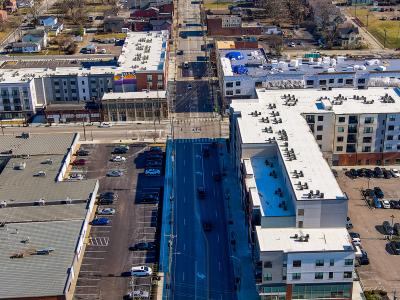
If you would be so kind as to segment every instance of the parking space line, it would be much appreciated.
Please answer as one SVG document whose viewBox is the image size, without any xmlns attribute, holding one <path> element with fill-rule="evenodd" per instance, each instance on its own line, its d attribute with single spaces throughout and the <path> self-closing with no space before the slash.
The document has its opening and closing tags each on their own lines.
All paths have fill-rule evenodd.
<svg viewBox="0 0 400 300">
<path fill-rule="evenodd" d="M 96 250 L 86 250 L 85 253 L 105 253 L 108 251 Z"/>
<path fill-rule="evenodd" d="M 90 271 L 80 270 L 80 273 L 100 273 L 100 271 Z"/>
<path fill-rule="evenodd" d="M 104 258 L 90 257 L 85 257 L 85 259 L 97 259 L 102 260 L 106 258 Z"/>
<path fill-rule="evenodd" d="M 99 286 L 86 286 L 76 285 L 76 288 L 96 288 Z"/>
</svg>

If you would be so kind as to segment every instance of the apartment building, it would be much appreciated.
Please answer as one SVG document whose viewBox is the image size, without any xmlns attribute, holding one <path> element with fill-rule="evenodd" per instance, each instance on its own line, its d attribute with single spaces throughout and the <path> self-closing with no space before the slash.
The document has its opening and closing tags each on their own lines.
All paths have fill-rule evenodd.
<svg viewBox="0 0 400 300">
<path fill-rule="evenodd" d="M 349 88 L 364 89 L 369 87 L 400 86 L 400 59 L 387 59 L 383 60 L 377 59 L 350 59 L 340 56 L 336 57 L 302 58 L 287 60 L 270 59 L 262 48 L 254 47 L 235 49 L 226 43 L 217 43 L 217 65 L 220 87 L 226 105 L 234 98 L 254 98 L 256 94 L 256 88 L 278 89 L 315 88 L 326 90 L 334 88 Z"/>
<path fill-rule="evenodd" d="M 241 185 L 241 198 L 249 227 L 248 238 L 254 252 L 258 290 L 262 299 L 352 299 L 352 275 L 354 268 L 354 250 L 345 227 L 348 210 L 348 199 L 337 183 L 327 162 L 339 165 L 360 164 L 389 164 L 400 163 L 399 140 L 400 89 L 396 88 L 371 87 L 367 89 L 338 88 L 330 90 L 308 89 L 276 90 L 257 89 L 255 99 L 234 99 L 230 105 L 231 121 L 231 143 L 232 163 L 235 167 L 237 178 Z"/>
<path fill-rule="evenodd" d="M 18 97 L 14 105 L 12 100 L 5 98 L 4 104 L 0 99 L 0 118 L 9 119 L 27 117 L 28 119 L 35 114 L 37 110 L 45 107 L 49 104 L 99 102 L 105 93 L 116 92 L 133 92 L 147 90 L 164 90 L 166 85 L 168 52 L 168 31 L 155 31 L 151 32 L 128 32 L 121 54 L 117 60 L 111 61 L 107 64 L 94 62 L 83 62 L 79 65 L 59 66 L 50 62 L 47 68 L 38 68 L 36 63 L 32 63 L 32 69 L 27 61 L 27 68 L 19 68 L 17 64 L 3 64 L 0 82 L 0 93 L 4 90 L 4 97 L 8 97 L 6 91 L 13 92 L 16 87 L 20 87 L 21 93 L 25 93 L 28 97 L 19 97 L 24 106 L 18 104 Z M 27 105 L 29 99 L 29 110 Z"/>
</svg>

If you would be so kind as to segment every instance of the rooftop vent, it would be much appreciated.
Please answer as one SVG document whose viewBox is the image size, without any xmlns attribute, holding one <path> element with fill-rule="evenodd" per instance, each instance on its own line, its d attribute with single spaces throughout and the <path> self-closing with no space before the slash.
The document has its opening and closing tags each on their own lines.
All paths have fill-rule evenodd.
<svg viewBox="0 0 400 300">
<path fill-rule="evenodd" d="M 24 170 L 26 168 L 26 164 L 25 162 L 22 162 L 15 164 L 13 168 L 16 170 Z"/>
</svg>

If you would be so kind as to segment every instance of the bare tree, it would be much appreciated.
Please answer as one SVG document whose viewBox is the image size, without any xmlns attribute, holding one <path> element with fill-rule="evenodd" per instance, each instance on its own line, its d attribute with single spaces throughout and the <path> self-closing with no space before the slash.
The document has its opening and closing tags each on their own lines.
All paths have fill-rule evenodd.
<svg viewBox="0 0 400 300">
<path fill-rule="evenodd" d="M 284 16 L 285 16 L 285 12 L 286 8 L 284 4 L 284 1 L 280 0 L 261 0 L 261 4 L 263 8 L 265 8 L 268 15 L 274 22 L 279 22 L 280 19 Z"/>
<path fill-rule="evenodd" d="M 280 56 L 283 49 L 283 37 L 281 36 L 275 35 L 271 35 L 269 39 L 268 40 L 268 44 L 270 48 L 270 52 L 275 55 Z"/>
<path fill-rule="evenodd" d="M 32 7 L 30 7 L 28 11 L 31 16 L 32 16 L 34 23 L 37 23 L 37 21 L 41 13 L 41 7 L 42 1 L 40 0 L 36 0 L 35 2 L 34 0 Z"/>
<path fill-rule="evenodd" d="M 289 13 L 293 21 L 298 25 L 303 21 L 308 12 L 308 8 L 304 1 L 300 0 L 286 0 L 286 5 Z"/>
</svg>

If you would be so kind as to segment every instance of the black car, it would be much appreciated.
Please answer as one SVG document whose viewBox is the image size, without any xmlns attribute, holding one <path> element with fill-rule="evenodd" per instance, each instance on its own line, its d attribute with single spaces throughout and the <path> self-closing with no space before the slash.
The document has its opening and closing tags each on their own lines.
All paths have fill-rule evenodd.
<svg viewBox="0 0 400 300">
<path fill-rule="evenodd" d="M 382 190 L 378 187 L 374 187 L 374 192 L 377 198 L 382 199 L 384 196 L 384 194 Z"/>
<path fill-rule="evenodd" d="M 396 255 L 400 255 L 400 242 L 395 241 L 391 241 L 389 244 L 389 247 L 392 253 L 392 254 Z"/>
<path fill-rule="evenodd" d="M 155 160 L 150 159 L 149 161 L 149 158 L 146 162 L 146 167 L 161 167 L 162 165 L 162 160 L 160 159 L 153 159 Z"/>
<path fill-rule="evenodd" d="M 113 149 L 112 154 L 125 154 L 127 153 L 127 149 L 125 148 L 117 147 Z"/>
<path fill-rule="evenodd" d="M 369 169 L 365 169 L 365 177 L 369 178 L 374 177 L 374 173 L 373 170 Z"/>
<path fill-rule="evenodd" d="M 349 234 L 352 239 L 356 238 L 360 239 L 360 234 L 359 234 L 355 232 L 349 232 Z"/>
<path fill-rule="evenodd" d="M 382 226 L 384 230 L 385 234 L 389 235 L 393 235 L 394 233 L 393 227 L 392 227 L 388 221 L 384 221 L 382 225 Z"/>
<path fill-rule="evenodd" d="M 78 156 L 87 156 L 89 155 L 89 151 L 84 149 L 81 149 L 77 151 L 76 154 Z"/>
<path fill-rule="evenodd" d="M 398 235 L 400 235 L 400 225 L 399 223 L 395 223 L 393 226 L 394 233 Z"/>
<path fill-rule="evenodd" d="M 391 172 L 383 168 L 382 171 L 385 179 L 389 179 L 393 177 L 392 176 Z"/>
<path fill-rule="evenodd" d="M 360 264 L 363 265 L 368 265 L 369 263 L 369 259 L 366 251 L 362 250 L 361 251 L 362 254 L 361 257 L 358 259 Z"/>
<path fill-rule="evenodd" d="M 345 175 L 352 179 L 358 178 L 357 177 L 357 171 L 354 169 L 350 169 L 350 170 L 345 172 Z"/>
<path fill-rule="evenodd" d="M 400 203 L 398 201 L 394 200 L 390 200 L 389 203 L 390 203 L 390 207 L 393 209 L 400 209 Z"/>
<path fill-rule="evenodd" d="M 381 168 L 377 167 L 375 167 L 374 170 L 374 177 L 377 178 L 384 178 L 384 175 Z"/>
<path fill-rule="evenodd" d="M 358 177 L 364 177 L 366 174 L 365 169 L 361 168 L 363 169 L 357 169 L 356 172 Z"/>
<path fill-rule="evenodd" d="M 146 159 L 161 159 L 163 158 L 163 154 L 162 153 L 152 152 L 147 152 L 146 157 Z"/>
<path fill-rule="evenodd" d="M 142 201 L 145 202 L 158 202 L 159 200 L 159 194 L 156 192 L 152 193 L 144 193 L 142 196 Z"/>
<path fill-rule="evenodd" d="M 365 189 L 367 190 L 363 190 L 363 196 L 366 197 L 374 197 L 375 195 L 374 191 L 370 189 Z"/>
<path fill-rule="evenodd" d="M 156 246 L 154 242 L 140 242 L 142 243 L 138 243 L 129 247 L 129 250 L 133 251 L 137 251 L 152 250 L 156 248 Z"/>
</svg>

